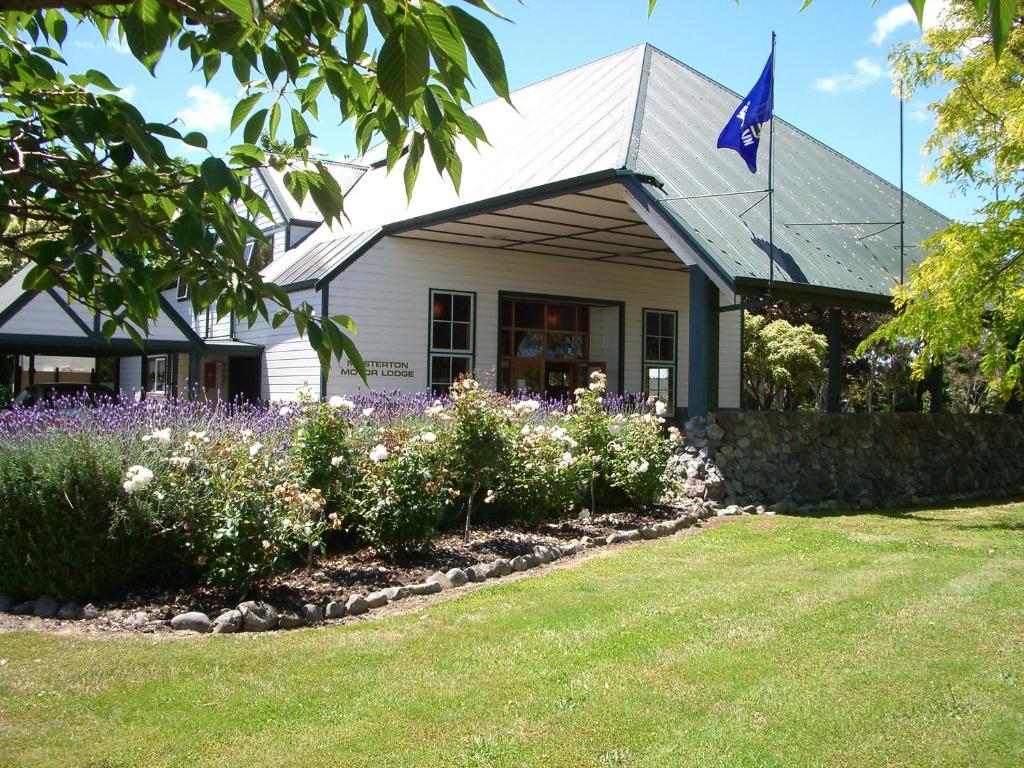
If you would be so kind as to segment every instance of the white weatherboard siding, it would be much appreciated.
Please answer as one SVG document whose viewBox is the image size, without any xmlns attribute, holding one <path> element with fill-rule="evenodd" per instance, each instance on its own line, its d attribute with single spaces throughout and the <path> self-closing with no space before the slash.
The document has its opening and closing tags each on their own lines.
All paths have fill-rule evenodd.
<svg viewBox="0 0 1024 768">
<path fill-rule="evenodd" d="M 236 323 L 235 330 L 237 340 L 264 346 L 261 379 L 261 396 L 270 400 L 295 400 L 298 388 L 308 387 L 314 399 L 320 395 L 320 370 L 319 361 L 307 338 L 299 337 L 293 322 L 289 318 L 276 330 L 260 319 L 251 329 L 244 323 Z M 307 301 L 319 310 L 321 296 L 312 289 L 290 293 L 293 306 Z"/>
<path fill-rule="evenodd" d="M 141 356 L 119 357 L 119 389 L 123 396 L 130 396 L 140 391 L 142 387 L 141 382 L 142 360 Z"/>
<path fill-rule="evenodd" d="M 2 334 L 10 334 L 44 336 L 59 336 L 71 339 L 87 339 L 88 335 L 62 307 L 47 292 L 40 292 L 33 297 L 30 302 L 5 324 L 2 329 Z M 83 319 L 87 326 L 92 328 L 92 317 L 87 320 Z"/>
<path fill-rule="evenodd" d="M 366 361 L 407 364 L 409 368 L 381 367 L 368 379 L 371 389 L 399 388 L 408 393 L 428 388 L 427 358 L 429 289 L 476 292 L 476 372 L 482 379 L 490 379 L 496 369 L 499 291 L 625 302 L 625 343 L 624 382 L 627 393 L 640 391 L 642 374 L 642 309 L 675 310 L 679 313 L 677 403 L 685 405 L 687 396 L 688 273 L 604 263 L 587 263 L 577 260 L 463 246 L 437 244 L 391 237 L 384 239 L 331 282 L 329 291 L 330 313 L 351 315 L 360 329 L 355 342 Z M 721 324 L 721 407 L 738 407 L 739 381 L 739 323 L 733 312 L 725 314 Z M 348 393 L 365 388 L 357 376 L 333 367 L 328 381 L 327 394 Z M 617 334 L 617 312 L 599 322 Z M 616 375 L 609 375 L 610 384 L 615 385 Z M 731 297 L 722 297 L 723 303 L 731 303 Z M 411 375 L 388 375 L 405 371 Z"/>
</svg>

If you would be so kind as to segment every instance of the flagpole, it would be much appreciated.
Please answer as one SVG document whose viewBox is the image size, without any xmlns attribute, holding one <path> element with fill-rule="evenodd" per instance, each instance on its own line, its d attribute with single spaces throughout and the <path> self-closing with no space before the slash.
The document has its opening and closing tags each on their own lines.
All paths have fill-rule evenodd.
<svg viewBox="0 0 1024 768">
<path fill-rule="evenodd" d="M 900 285 L 904 283 L 904 266 L 905 244 L 904 238 L 905 228 L 905 217 L 904 152 L 904 87 L 901 79 L 899 90 L 899 184 L 900 188 L 899 207 L 899 242 L 900 264 Z"/>
<path fill-rule="evenodd" d="M 771 93 L 770 116 L 768 189 L 769 205 L 769 268 L 768 295 L 771 295 L 774 278 L 774 187 L 773 178 L 774 112 L 776 33 L 773 29 L 772 35 L 771 58 Z"/>
</svg>

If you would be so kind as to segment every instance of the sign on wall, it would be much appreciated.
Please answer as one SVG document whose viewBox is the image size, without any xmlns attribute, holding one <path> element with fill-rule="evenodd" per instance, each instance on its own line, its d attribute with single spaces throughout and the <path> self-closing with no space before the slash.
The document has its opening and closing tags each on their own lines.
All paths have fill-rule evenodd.
<svg viewBox="0 0 1024 768">
<path fill-rule="evenodd" d="M 415 377 L 415 372 L 408 361 L 382 361 L 364 360 L 367 379 L 378 378 L 397 378 L 402 379 Z M 357 371 L 351 367 L 343 367 L 340 371 L 341 375 L 352 376 L 358 376 Z"/>
</svg>

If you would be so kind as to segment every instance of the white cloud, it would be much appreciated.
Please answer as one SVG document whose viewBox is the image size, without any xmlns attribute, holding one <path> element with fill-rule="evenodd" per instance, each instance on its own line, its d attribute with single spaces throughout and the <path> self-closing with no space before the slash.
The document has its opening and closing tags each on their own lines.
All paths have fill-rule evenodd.
<svg viewBox="0 0 1024 768">
<path fill-rule="evenodd" d="M 907 119 L 912 122 L 919 123 L 924 123 L 932 121 L 934 117 L 926 106 L 922 104 L 914 104 L 909 106 L 905 113 Z"/>
<path fill-rule="evenodd" d="M 814 84 L 815 89 L 826 93 L 837 94 L 860 90 L 876 82 L 885 76 L 886 70 L 881 64 L 869 58 L 861 58 L 854 62 L 853 72 L 844 72 L 817 79 Z"/>
<path fill-rule="evenodd" d="M 119 39 L 115 36 L 111 36 L 111 38 L 105 42 L 98 43 L 89 41 L 77 40 L 74 41 L 74 46 L 79 48 L 98 51 L 103 50 L 109 50 L 123 54 L 131 54 L 131 51 L 126 42 Z"/>
<path fill-rule="evenodd" d="M 136 91 L 136 86 L 131 84 L 117 91 L 117 95 L 124 100 L 129 102 L 133 101 L 133 97 Z"/>
<path fill-rule="evenodd" d="M 900 0 L 899 4 L 882 15 L 875 20 L 874 29 L 871 39 L 877 45 L 882 45 L 892 33 L 904 26 L 918 23 L 916 13 L 906 0 Z M 923 17 L 923 27 L 925 31 L 937 25 L 945 16 L 949 9 L 950 0 L 929 0 L 925 3 Z"/>
<path fill-rule="evenodd" d="M 230 108 L 225 99 L 216 92 L 197 86 L 191 86 L 186 94 L 192 101 L 191 105 L 176 113 L 176 117 L 181 120 L 186 130 L 211 131 L 229 124 Z"/>
</svg>

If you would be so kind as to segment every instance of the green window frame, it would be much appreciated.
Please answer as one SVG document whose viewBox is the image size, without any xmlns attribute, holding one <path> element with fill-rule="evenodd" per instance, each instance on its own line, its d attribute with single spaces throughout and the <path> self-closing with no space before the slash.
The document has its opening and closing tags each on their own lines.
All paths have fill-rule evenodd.
<svg viewBox="0 0 1024 768">
<path fill-rule="evenodd" d="M 652 396 L 666 403 L 670 412 L 675 409 L 678 337 L 678 312 L 673 310 L 649 309 L 645 308 L 642 313 L 643 365 L 642 383 L 644 394 L 648 397 Z"/>
<path fill-rule="evenodd" d="M 428 338 L 428 387 L 433 395 L 446 395 L 459 376 L 473 376 L 475 361 L 476 294 L 472 292 L 441 289 L 429 289 Z"/>
</svg>

